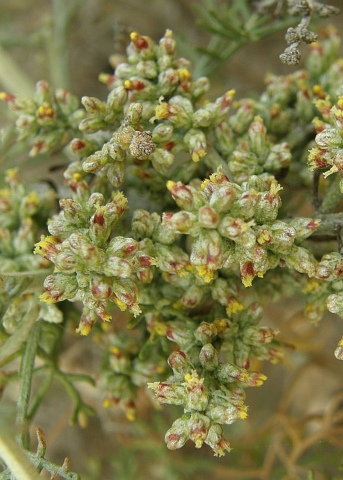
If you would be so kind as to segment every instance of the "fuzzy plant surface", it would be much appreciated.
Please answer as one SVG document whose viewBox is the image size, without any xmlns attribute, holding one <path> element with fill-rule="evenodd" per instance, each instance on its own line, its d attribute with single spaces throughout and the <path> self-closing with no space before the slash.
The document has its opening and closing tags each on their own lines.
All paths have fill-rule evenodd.
<svg viewBox="0 0 343 480">
<path fill-rule="evenodd" d="M 303 296 L 305 317 L 318 324 L 326 310 L 343 317 L 342 195 L 343 191 L 343 59 L 339 57 L 340 37 L 333 28 L 326 30 L 323 41 L 312 43 L 304 68 L 284 76 L 267 75 L 265 92 L 254 98 L 236 99 L 233 87 L 215 99 L 208 99 L 209 81 L 206 77 L 193 78 L 190 62 L 176 55 L 176 43 L 169 29 L 158 42 L 133 31 L 127 51 L 127 61 L 118 65 L 113 74 L 100 75 L 109 90 L 106 100 L 85 96 L 80 101 L 66 89 L 53 90 L 45 80 L 38 83 L 33 98 L 25 98 L 2 92 L 1 96 L 16 117 L 18 140 L 27 146 L 31 157 L 63 151 L 69 160 L 64 172 L 64 187 L 53 188 L 46 182 L 24 183 L 18 169 L 8 169 L 0 197 L 0 258 L 2 287 L 0 295 L 2 366 L 14 359 L 24 347 L 22 371 L 35 370 L 34 357 L 39 356 L 48 379 L 31 411 L 25 402 L 25 378 L 19 375 L 24 391 L 19 403 L 23 447 L 29 447 L 27 426 L 55 375 L 65 385 L 75 403 L 74 421 L 91 413 L 73 386 L 73 380 L 93 382 L 88 376 L 74 378 L 58 370 L 58 346 L 63 328 L 73 328 L 81 335 L 90 335 L 103 350 L 104 360 L 97 382 L 106 407 L 119 406 L 131 421 L 135 418 L 138 390 L 146 386 L 158 405 L 178 405 L 180 413 L 164 436 L 168 449 L 179 449 L 190 439 L 198 449 L 206 443 L 218 457 L 231 450 L 229 442 L 224 436 L 222 427 L 247 418 L 246 388 L 261 386 L 267 376 L 253 368 L 262 360 L 277 362 L 290 353 L 278 337 L 279 332 L 265 325 L 264 306 L 282 299 Z M 40 431 L 39 452 L 31 457 L 36 469 L 53 468 L 44 458 L 44 440 Z M 343 337 L 337 332 L 336 359 L 343 360 Z M 64 467 L 57 470 L 65 478 L 77 478 Z M 42 325 L 48 325 L 51 331 L 47 341 Z M 3 384 L 12 380 L 4 375 Z"/>
</svg>

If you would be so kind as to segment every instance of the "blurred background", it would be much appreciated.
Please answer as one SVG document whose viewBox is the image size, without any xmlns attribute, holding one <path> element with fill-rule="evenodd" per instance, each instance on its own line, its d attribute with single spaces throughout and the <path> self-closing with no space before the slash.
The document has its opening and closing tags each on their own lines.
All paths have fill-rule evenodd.
<svg viewBox="0 0 343 480">
<path fill-rule="evenodd" d="M 0 33 L 0 45 L 8 51 L 26 75 L 34 82 L 43 79 L 49 80 L 51 66 L 47 58 L 52 43 L 61 40 L 57 30 L 63 26 L 57 25 L 56 38 L 51 38 L 51 23 L 56 15 L 55 9 L 64 7 L 70 11 L 71 17 L 67 33 L 67 52 L 70 78 L 65 79 L 76 95 L 89 95 L 106 94 L 106 90 L 97 80 L 98 72 L 110 70 L 109 58 L 112 53 L 124 53 L 127 42 L 126 32 L 136 31 L 148 35 L 157 40 L 162 36 L 167 28 L 172 29 L 179 42 L 179 53 L 184 56 L 188 46 L 205 46 L 210 35 L 197 25 L 199 18 L 199 8 L 207 4 L 220 11 L 221 5 L 228 5 L 231 1 L 213 0 L 209 1 L 175 0 L 88 0 L 61 1 L 35 0 L 1 0 Z M 287 74 L 294 68 L 283 65 L 278 57 L 286 47 L 283 31 L 255 44 L 249 44 L 241 49 L 228 64 L 224 65 L 211 78 L 214 90 L 224 88 L 236 88 L 239 97 L 262 88 L 265 72 L 270 71 L 279 74 Z M 339 27 L 342 18 L 332 17 L 328 20 L 321 20 L 320 26 L 334 22 Z M 326 2 L 339 7 L 342 3 L 341 0 Z M 1 72 L 2 84 L 7 72 Z"/>
</svg>

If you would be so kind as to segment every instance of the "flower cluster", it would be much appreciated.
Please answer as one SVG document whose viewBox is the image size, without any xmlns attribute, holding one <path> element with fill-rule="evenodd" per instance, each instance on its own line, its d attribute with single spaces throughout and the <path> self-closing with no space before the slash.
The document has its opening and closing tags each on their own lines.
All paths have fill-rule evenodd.
<svg viewBox="0 0 343 480">
<path fill-rule="evenodd" d="M 312 179 L 307 163 L 307 151 L 316 135 L 312 122 L 318 109 L 323 118 L 315 121 L 317 147 L 310 152 L 310 167 L 331 169 L 324 176 L 341 171 L 343 92 L 343 62 L 336 59 L 339 45 L 335 31 L 321 44 L 312 45 L 306 69 L 284 76 L 268 75 L 266 90 L 259 98 L 233 102 L 233 89 L 211 102 L 203 98 L 210 85 L 206 78 L 193 79 L 187 60 L 176 57 L 174 36 L 168 30 L 159 43 L 133 32 L 127 52 L 127 61 L 118 65 L 113 75 L 100 76 L 111 90 L 105 102 L 93 97 L 82 97 L 83 111 L 74 97 L 64 90 L 52 94 L 46 83 L 40 81 L 33 101 L 2 94 L 17 115 L 20 138 L 30 140 L 33 155 L 68 147 L 68 159 L 72 160 L 64 174 L 70 197 L 60 199 L 60 212 L 52 217 L 52 193 L 35 196 L 24 188 L 13 172 L 8 174 L 9 189 L 0 191 L 2 271 L 20 271 L 54 265 L 54 270 L 44 281 L 45 292 L 40 297 L 49 307 L 62 300 L 83 303 L 78 331 L 86 336 L 99 318 L 107 322 L 120 310 L 126 310 L 129 326 L 139 329 L 137 339 L 120 330 L 120 325 L 102 323 L 94 336 L 107 352 L 100 379 L 106 391 L 105 405 L 119 404 L 131 420 L 134 416 L 137 388 L 148 381 L 158 403 L 182 405 L 183 413 L 166 434 L 167 447 L 175 449 L 190 439 L 200 448 L 206 442 L 218 456 L 230 449 L 220 426 L 246 417 L 245 387 L 261 385 L 266 376 L 250 370 L 252 359 L 277 361 L 282 355 L 273 329 L 260 326 L 264 308 L 255 301 L 266 303 L 302 288 L 307 300 L 306 314 L 313 322 L 320 319 L 326 302 L 328 310 L 343 316 L 342 279 L 342 255 L 322 248 L 315 252 L 307 238 L 314 234 L 320 236 L 328 220 L 323 213 L 330 210 L 329 199 L 318 215 L 303 217 L 302 200 L 289 212 L 294 186 L 309 186 Z M 48 233 L 36 245 L 34 258 L 31 248 L 40 233 L 34 226 L 33 217 L 48 218 Z M 160 382 L 166 357 L 174 374 Z M 336 351 L 337 358 L 343 358 L 341 341 Z M 282 209 L 281 194 L 287 207 Z"/>
<path fill-rule="evenodd" d="M 166 434 L 165 438 L 168 448 L 175 449 L 182 447 L 189 438 L 200 448 L 204 442 L 211 447 L 216 455 L 223 456 L 226 450 L 230 450 L 229 443 L 224 439 L 221 425 L 228 424 L 247 417 L 247 408 L 244 403 L 245 395 L 244 389 L 250 386 L 261 386 L 266 377 L 262 374 L 248 370 L 250 359 L 254 356 L 261 359 L 267 358 L 277 360 L 280 352 L 274 339 L 277 332 L 267 327 L 259 327 L 257 324 L 262 314 L 262 309 L 255 304 L 231 316 L 231 318 L 216 318 L 212 321 L 179 321 L 175 320 L 167 322 L 167 338 L 171 341 L 177 343 L 180 349 L 171 353 L 168 362 L 173 371 L 173 375 L 163 382 L 156 382 L 148 384 L 155 394 L 158 404 L 167 404 L 182 405 L 184 410 L 182 417 L 176 420 Z M 220 353 L 222 349 L 228 361 L 224 363 L 220 362 Z"/>
<path fill-rule="evenodd" d="M 37 259 L 32 254 L 32 245 L 39 231 L 48 217 L 55 203 L 55 193 L 49 188 L 41 186 L 41 191 L 37 190 L 38 189 L 29 191 L 19 176 L 17 168 L 6 171 L 6 187 L 0 190 L 0 221 L 1 225 L 0 229 L 1 241 L 1 273 L 16 272 L 37 269 L 49 263 Z"/>
<path fill-rule="evenodd" d="M 340 97 L 335 105 L 331 104 L 330 100 L 327 95 L 325 98 L 317 101 L 316 105 L 323 119 L 316 118 L 314 122 L 317 134 L 315 139 L 316 145 L 310 152 L 308 159 L 309 165 L 312 170 L 319 169 L 330 169 L 325 171 L 323 175 L 325 178 L 334 173 L 342 172 L 343 168 L 343 96 Z M 343 193 L 343 181 L 341 180 L 339 185 L 341 193 Z"/>
<path fill-rule="evenodd" d="M 175 58 L 175 43 L 171 31 L 167 30 L 158 45 L 148 37 L 142 36 L 135 32 L 131 34 L 131 42 L 127 50 L 127 63 L 120 63 L 115 70 L 113 75 L 102 75 L 101 78 L 111 90 L 105 103 L 93 97 L 83 97 L 82 102 L 88 114 L 80 123 L 80 129 L 83 135 L 72 142 L 72 149 L 83 161 L 83 169 L 87 172 L 98 174 L 106 173 L 109 181 L 116 187 L 123 182 L 126 166 L 132 164 L 131 171 L 143 181 L 149 181 L 149 187 L 157 189 L 158 180 L 166 176 L 176 159 L 181 158 L 181 154 L 189 153 L 194 165 L 183 157 L 181 162 L 177 161 L 178 176 L 186 175 L 188 179 L 199 166 L 199 162 L 209 151 L 209 139 L 217 125 L 226 119 L 235 92 L 231 90 L 213 102 L 201 102 L 201 98 L 209 87 L 208 79 L 203 77 L 193 81 L 188 62 L 183 58 Z M 160 185 L 159 192 L 163 189 L 164 180 Z M 108 140 L 103 143 L 103 134 Z"/>
<path fill-rule="evenodd" d="M 239 268 L 242 281 L 245 286 L 251 286 L 254 276 L 262 277 L 269 270 L 279 265 L 281 260 L 289 267 L 313 277 L 316 262 L 310 252 L 304 248 L 296 245 L 297 238 L 301 241 L 312 233 L 319 225 L 319 221 L 299 218 L 296 223 L 277 220 L 281 199 L 278 192 L 282 188 L 271 175 L 253 176 L 241 185 L 230 182 L 225 174 L 217 172 L 199 186 L 185 185 L 180 182 L 168 182 L 167 187 L 181 211 L 174 213 L 164 213 L 163 224 L 169 227 L 177 233 L 191 235 L 193 239 L 191 247 L 190 262 L 196 269 L 199 275 L 203 276 L 206 282 L 210 282 L 219 269 L 229 269 L 235 271 Z"/>
<path fill-rule="evenodd" d="M 149 358 L 143 358 L 141 351 L 141 339 L 124 335 L 108 324 L 103 324 L 103 332 L 98 332 L 95 337 L 96 341 L 103 347 L 107 355 L 100 377 L 100 383 L 105 391 L 105 398 L 102 405 L 108 408 L 114 405 L 119 406 L 125 413 L 126 417 L 130 420 L 135 420 L 136 408 L 136 403 L 137 391 L 139 387 L 144 385 L 153 378 L 163 373 L 165 369 L 165 359 L 156 352 L 149 353 Z"/>
<path fill-rule="evenodd" d="M 90 155 L 83 161 L 82 166 L 83 170 L 88 173 L 106 172 L 107 179 L 115 188 L 124 182 L 125 169 L 128 155 L 135 161 L 141 161 L 146 160 L 151 157 L 156 148 L 150 131 L 143 131 L 139 123 L 143 108 L 141 103 L 132 103 L 129 107 L 126 116 L 121 125 L 112 136 L 110 140 L 103 145 L 102 149 Z M 86 143 L 81 140 L 74 139 L 72 143 L 72 148 L 76 154 L 83 156 Z"/>
<path fill-rule="evenodd" d="M 0 99 L 7 101 L 11 109 L 17 117 L 16 124 L 19 134 L 18 140 L 22 141 L 28 139 L 31 146 L 30 155 L 33 156 L 44 153 L 56 151 L 68 144 L 73 137 L 77 134 L 80 121 L 86 115 L 77 98 L 65 89 L 58 89 L 54 93 L 48 83 L 44 81 L 39 81 L 36 86 L 36 90 L 32 98 L 25 98 L 17 97 L 11 94 L 4 93 L 0 93 Z"/>
<path fill-rule="evenodd" d="M 138 285 L 139 280 L 151 281 L 151 277 L 144 274 L 156 261 L 142 250 L 138 241 L 121 236 L 111 236 L 125 209 L 127 199 L 119 192 L 114 193 L 107 204 L 102 194 L 94 193 L 89 196 L 86 183 L 76 175 L 74 186 L 75 192 L 73 199 L 65 198 L 60 201 L 61 212 L 49 221 L 48 228 L 51 236 L 43 237 L 34 250 L 55 265 L 55 272 L 47 277 L 44 282 L 45 292 L 40 299 L 48 303 L 53 303 L 64 300 L 82 301 L 84 305 L 79 327 L 80 334 L 87 335 L 98 317 L 107 322 L 111 319 L 111 315 L 106 309 L 109 302 L 115 303 L 121 310 L 129 309 L 137 316 L 140 312 L 138 301 L 139 290 Z"/>
<path fill-rule="evenodd" d="M 309 44 L 316 42 L 318 38 L 317 34 L 308 29 L 310 23 L 313 16 L 318 15 L 321 17 L 329 17 L 330 15 L 339 13 L 339 9 L 333 6 L 325 5 L 318 1 L 314 2 L 305 1 L 299 2 L 288 1 L 288 10 L 291 15 L 300 15 L 302 18 L 299 24 L 295 27 L 288 28 L 286 36 L 286 41 L 289 46 L 285 50 L 280 56 L 281 61 L 290 65 L 296 65 L 299 63 L 301 56 L 299 47 L 302 42 Z"/>
<path fill-rule="evenodd" d="M 0 190 L 0 237 L 1 241 L 0 254 L 0 270 L 3 283 L 0 295 L 0 307 L 2 315 L 2 322 L 7 332 L 11 334 L 27 309 L 27 304 L 37 292 L 41 290 L 41 286 L 33 281 L 32 274 L 42 273 L 49 268 L 50 263 L 33 255 L 32 246 L 38 234 L 45 230 L 45 226 L 47 219 L 56 204 L 55 192 L 46 186 L 42 185 L 37 186 L 35 190 L 29 190 L 19 176 L 17 168 L 6 171 L 6 186 Z M 56 308 L 46 309 L 42 307 L 40 317 L 53 322 L 61 322 L 61 314 Z M 11 303 L 12 298 L 16 298 L 16 301 Z"/>
<path fill-rule="evenodd" d="M 303 155 L 303 145 L 313 146 L 309 143 L 315 137 L 315 130 L 309 125 L 317 114 L 316 108 L 328 95 L 334 104 L 342 93 L 343 72 L 342 59 L 338 58 L 340 43 L 340 39 L 336 31 L 330 28 L 324 41 L 320 43 L 316 42 L 310 46 L 310 53 L 306 60 L 306 68 L 284 76 L 270 74 L 266 75 L 266 89 L 258 99 L 242 99 L 234 103 L 236 110 L 228 119 L 217 126 L 215 132 L 215 146 L 227 163 L 231 179 L 237 183 L 245 181 L 253 174 L 260 174 L 265 171 L 281 178 L 287 175 L 294 185 L 309 185 L 313 182 L 307 163 L 307 155 Z"/>
</svg>

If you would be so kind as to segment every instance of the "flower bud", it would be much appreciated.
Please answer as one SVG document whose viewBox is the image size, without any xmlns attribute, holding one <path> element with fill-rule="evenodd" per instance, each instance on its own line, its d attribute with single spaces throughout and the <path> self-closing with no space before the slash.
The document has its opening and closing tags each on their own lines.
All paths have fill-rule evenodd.
<svg viewBox="0 0 343 480">
<path fill-rule="evenodd" d="M 106 112 L 106 105 L 102 101 L 95 97 L 84 96 L 80 99 L 87 112 L 99 115 L 104 115 Z"/>
<path fill-rule="evenodd" d="M 179 78 L 177 70 L 174 68 L 165 68 L 167 69 L 162 69 L 158 77 L 159 92 L 164 96 L 164 95 L 169 96 L 174 92 L 179 82 Z"/>
<path fill-rule="evenodd" d="M 107 98 L 106 104 L 109 111 L 112 112 L 118 112 L 118 113 L 122 112 L 124 106 L 127 101 L 128 95 L 127 90 L 121 85 L 119 85 L 111 90 Z"/>
<path fill-rule="evenodd" d="M 184 416 L 180 418 L 173 422 L 172 427 L 166 432 L 165 439 L 166 444 L 169 449 L 174 450 L 182 447 L 186 442 L 189 438 L 189 429 L 188 425 L 189 421 L 188 416 L 184 415 Z"/>
<path fill-rule="evenodd" d="M 239 419 L 245 420 L 247 416 L 247 408 L 244 404 L 238 405 L 230 404 L 229 402 L 225 405 L 215 405 L 217 404 L 210 405 L 206 411 L 206 415 L 214 422 L 218 424 L 226 424 L 228 425 L 233 423 Z"/>
<path fill-rule="evenodd" d="M 192 96 L 196 99 L 204 95 L 210 88 L 210 83 L 208 78 L 206 77 L 200 77 L 193 81 Z"/>
<path fill-rule="evenodd" d="M 129 278 L 133 274 L 134 270 L 131 264 L 128 260 L 116 256 L 110 255 L 106 255 L 106 261 L 103 268 L 103 272 L 106 276 L 111 277 Z"/>
<path fill-rule="evenodd" d="M 73 253 L 77 255 L 77 261 L 80 265 L 81 268 L 87 268 L 88 272 L 92 270 L 97 271 L 101 270 L 103 263 L 105 259 L 105 254 L 102 250 L 92 243 L 90 239 L 85 235 L 81 233 L 72 233 L 67 240 L 64 241 L 61 246 L 61 249 L 66 248 L 70 248 Z"/>
<path fill-rule="evenodd" d="M 290 164 L 292 155 L 288 143 L 284 142 L 278 144 L 272 145 L 265 161 L 263 165 L 265 171 L 275 172 L 288 167 Z"/>
<path fill-rule="evenodd" d="M 75 276 L 62 273 L 56 273 L 47 276 L 44 281 L 44 287 L 46 291 L 40 296 L 40 300 L 48 304 L 57 302 L 62 301 L 66 299 L 73 299 L 77 293 L 78 289 L 78 285 Z"/>
<path fill-rule="evenodd" d="M 186 394 L 185 388 L 181 385 L 177 383 L 153 382 L 155 383 L 148 383 L 148 387 L 154 391 L 154 397 L 158 403 L 162 405 L 165 404 L 181 405 L 185 402 Z"/>
<path fill-rule="evenodd" d="M 197 220 L 196 215 L 190 212 L 185 211 L 175 212 L 177 213 L 168 212 L 164 213 L 162 220 L 164 226 L 168 227 L 177 233 L 189 234 L 197 232 L 199 228 Z"/>
<path fill-rule="evenodd" d="M 155 244 L 157 260 L 158 267 L 164 272 L 181 275 L 186 272 L 190 265 L 189 258 L 187 254 L 179 247 L 177 245 L 173 245 L 169 246 L 161 244 Z"/>
<path fill-rule="evenodd" d="M 230 452 L 231 448 L 229 443 L 223 436 L 223 432 L 222 428 L 219 424 L 213 423 L 210 427 L 206 438 L 204 442 L 211 447 L 214 452 L 214 456 L 224 456 L 226 451 Z"/>
<path fill-rule="evenodd" d="M 75 273 L 77 269 L 77 261 L 75 257 L 72 253 L 68 251 L 63 250 L 55 257 L 54 261 L 55 267 L 58 271 L 71 274 L 71 273 Z"/>
<path fill-rule="evenodd" d="M 188 129 L 191 125 L 191 115 L 193 111 L 193 107 L 191 102 L 187 98 L 177 95 L 170 99 L 168 103 L 166 102 L 162 102 L 157 106 L 155 110 L 156 114 L 154 119 L 161 120 L 168 120 L 177 128 L 183 128 Z"/>
<path fill-rule="evenodd" d="M 112 284 L 111 280 L 103 276 L 97 275 L 95 275 L 91 277 L 89 286 L 93 297 L 97 300 L 105 300 L 109 298 L 112 294 Z"/>
<path fill-rule="evenodd" d="M 170 193 L 177 204 L 181 209 L 193 211 L 197 211 L 201 206 L 205 205 L 206 201 L 205 195 L 201 192 L 197 190 L 193 187 L 189 185 L 185 185 L 181 182 L 174 182 L 170 180 L 167 183 L 167 188 Z"/>
<path fill-rule="evenodd" d="M 115 75 L 117 79 L 121 79 L 124 80 L 136 75 L 137 73 L 136 65 L 127 63 L 126 62 L 122 62 L 118 64 L 115 70 Z M 124 90 L 127 94 L 127 91 L 121 84 L 120 88 L 124 89 Z"/>
<path fill-rule="evenodd" d="M 229 215 L 225 215 L 221 220 L 218 227 L 218 231 L 221 235 L 238 243 L 241 243 L 243 237 L 249 230 L 254 225 L 254 221 L 246 222 L 239 218 L 234 218 Z M 252 240 L 253 243 L 255 243 L 255 236 Z"/>
<path fill-rule="evenodd" d="M 214 229 L 218 226 L 220 219 L 220 218 L 216 211 L 211 207 L 207 205 L 205 205 L 199 209 L 198 217 L 199 225 L 204 228 Z"/>
<path fill-rule="evenodd" d="M 261 195 L 257 206 L 256 207 L 254 218 L 259 223 L 265 223 L 274 221 L 277 217 L 278 214 L 278 210 L 281 205 L 281 199 L 278 193 L 282 188 L 274 178 L 270 183 L 270 188 L 269 192 L 266 192 Z"/>
<path fill-rule="evenodd" d="M 195 448 L 201 448 L 207 436 L 210 425 L 210 419 L 205 415 L 201 414 L 198 412 L 193 412 L 190 417 L 188 425 L 189 433 L 189 437 L 195 444 Z"/>
<path fill-rule="evenodd" d="M 256 372 L 248 372 L 246 369 L 230 363 L 225 363 L 220 366 L 217 372 L 217 376 L 219 380 L 227 383 L 231 383 L 236 381 L 240 382 L 244 386 L 259 386 L 268 378 L 264 375 Z"/>
<path fill-rule="evenodd" d="M 256 207 L 258 203 L 260 198 L 260 194 L 253 189 L 251 189 L 242 192 L 239 196 L 238 194 L 230 210 L 230 215 L 234 217 L 236 216 L 244 220 L 249 220 L 253 218 L 255 213 Z"/>
<path fill-rule="evenodd" d="M 151 215 L 148 211 L 141 209 L 137 209 L 133 212 L 132 221 L 132 229 L 135 235 L 135 238 L 151 238 L 155 227 L 155 223 L 153 219 L 153 214 Z"/>
<path fill-rule="evenodd" d="M 189 308 L 194 308 L 198 306 L 201 302 L 205 294 L 204 287 L 196 285 L 191 285 L 182 296 L 180 299 L 180 302 L 184 307 Z"/>
<path fill-rule="evenodd" d="M 218 213 L 226 212 L 229 211 L 235 199 L 235 190 L 232 185 L 228 183 L 227 185 L 222 185 L 212 191 L 209 201 L 209 205 Z"/>
<path fill-rule="evenodd" d="M 236 136 L 232 129 L 226 120 L 215 127 L 214 131 L 215 139 L 215 145 L 218 150 L 223 156 L 227 157 L 232 154 L 235 149 L 237 145 Z"/>
<path fill-rule="evenodd" d="M 343 313 L 343 295 L 335 294 L 331 294 L 333 295 L 329 295 L 326 302 L 328 310 L 332 313 L 333 313 L 337 314 L 341 316 Z"/>
<path fill-rule="evenodd" d="M 81 203 L 72 199 L 68 198 L 62 198 L 59 202 L 60 208 L 63 212 L 64 218 L 73 221 L 73 223 L 80 226 L 85 224 L 86 220 L 86 216 L 83 208 Z"/>
<path fill-rule="evenodd" d="M 140 60 L 136 65 L 136 71 L 138 75 L 147 79 L 153 79 L 157 77 L 158 73 L 155 61 L 153 60 Z"/>
<path fill-rule="evenodd" d="M 224 251 L 222 238 L 216 230 L 203 230 L 195 240 L 193 244 L 190 259 L 191 264 L 197 267 L 201 267 L 198 271 L 199 275 L 203 276 L 206 283 L 210 282 L 212 280 L 214 271 L 219 269 L 222 267 L 224 259 L 223 253 Z"/>
<path fill-rule="evenodd" d="M 260 116 L 256 116 L 253 121 L 250 125 L 248 131 L 248 135 L 250 142 L 250 148 L 253 153 L 258 157 L 264 157 L 268 150 L 268 146 L 266 134 L 266 128 L 264 124 L 263 120 Z"/>
<path fill-rule="evenodd" d="M 206 409 L 208 402 L 208 395 L 205 386 L 203 385 L 204 379 L 199 377 L 196 371 L 193 371 L 192 374 L 185 374 L 185 383 L 183 384 L 186 388 L 187 393 L 186 395 L 185 412 L 194 411 L 203 411 Z"/>
<path fill-rule="evenodd" d="M 132 32 L 130 35 L 131 41 L 130 47 L 137 52 L 142 60 L 148 60 L 154 58 L 155 44 L 150 37 L 141 35 L 136 32 Z"/>
<path fill-rule="evenodd" d="M 134 316 L 140 315 L 141 311 L 138 303 L 139 293 L 137 285 L 134 281 L 129 278 L 119 278 L 119 277 L 114 280 L 112 285 L 113 293 L 113 297 L 111 298 L 123 312 L 127 307 L 133 312 Z"/>
<path fill-rule="evenodd" d="M 182 375 L 182 376 L 186 375 L 186 373 L 190 371 L 190 363 L 186 354 L 179 350 L 175 351 L 169 356 L 168 361 L 169 366 L 172 368 L 174 375 Z"/>
<path fill-rule="evenodd" d="M 262 245 L 264 245 L 273 251 L 277 253 L 285 254 L 289 252 L 294 242 L 295 233 L 296 233 L 294 228 L 281 221 L 276 221 L 270 227 L 262 229 L 257 237 L 257 242 Z"/>
<path fill-rule="evenodd" d="M 168 323 L 168 328 L 166 336 L 170 341 L 177 343 L 180 347 L 186 346 L 190 344 L 194 341 L 193 332 L 189 330 L 189 326 L 184 322 L 176 320 Z"/>
<path fill-rule="evenodd" d="M 202 366 L 206 371 L 214 371 L 217 369 L 219 362 L 219 356 L 217 351 L 213 346 L 211 343 L 206 343 L 202 348 L 199 355 L 199 359 Z"/>
<path fill-rule="evenodd" d="M 306 273 L 310 277 L 315 275 L 317 261 L 311 252 L 309 252 L 306 248 L 293 245 L 289 253 L 285 258 L 285 262 L 289 269 L 295 270 L 301 273 Z"/>
<path fill-rule="evenodd" d="M 318 278 L 329 281 L 340 280 L 343 276 L 343 257 L 340 253 L 336 252 L 332 252 L 324 255 L 316 267 L 316 272 L 315 276 Z"/>
<path fill-rule="evenodd" d="M 203 321 L 194 332 L 194 337 L 195 335 L 196 340 L 204 345 L 213 341 L 217 335 L 217 329 L 214 323 L 210 323 L 206 322 Z"/>
<path fill-rule="evenodd" d="M 153 167 L 157 172 L 162 174 L 163 175 L 167 175 L 169 168 L 174 162 L 175 158 L 173 154 L 170 152 L 162 148 L 158 148 L 154 150 L 150 156 L 150 159 Z"/>
<path fill-rule="evenodd" d="M 255 104 L 254 100 L 248 99 L 244 99 L 237 102 L 238 111 L 234 115 L 230 117 L 229 122 L 230 126 L 236 134 L 241 135 L 246 132 L 255 115 Z M 236 106 L 236 104 L 233 105 Z"/>
<path fill-rule="evenodd" d="M 211 102 L 205 105 L 204 107 L 200 108 L 193 113 L 192 120 L 193 127 L 196 129 L 205 128 L 212 126 L 211 124 L 215 122 L 214 121 L 216 114 L 219 109 L 215 104 Z M 202 130 L 197 130 L 200 131 Z"/>
<path fill-rule="evenodd" d="M 159 43 L 158 52 L 158 56 L 165 55 L 167 55 L 173 57 L 175 54 L 176 43 L 173 37 L 173 34 L 171 30 L 167 29 L 164 35 L 160 40 Z"/>
<path fill-rule="evenodd" d="M 172 125 L 168 124 L 160 123 L 162 124 L 159 124 L 153 129 L 152 134 L 152 138 L 153 142 L 158 143 L 168 142 L 172 137 L 174 129 Z"/>
<path fill-rule="evenodd" d="M 191 128 L 184 137 L 184 141 L 190 152 L 194 162 L 198 162 L 201 158 L 205 156 L 207 152 L 207 144 L 206 137 L 205 133 L 198 129 Z"/>
<path fill-rule="evenodd" d="M 273 340 L 278 332 L 272 329 L 267 327 L 262 327 L 250 326 L 244 329 L 244 342 L 253 345 L 269 343 Z"/>
</svg>

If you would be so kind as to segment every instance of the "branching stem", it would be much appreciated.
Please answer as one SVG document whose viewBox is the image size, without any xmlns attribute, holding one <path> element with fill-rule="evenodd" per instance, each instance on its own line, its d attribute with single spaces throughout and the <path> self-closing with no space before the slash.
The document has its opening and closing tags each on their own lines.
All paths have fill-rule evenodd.
<svg viewBox="0 0 343 480">
<path fill-rule="evenodd" d="M 19 375 L 19 395 L 17 405 L 17 424 L 21 430 L 19 437 L 20 442 L 24 448 L 29 449 L 30 442 L 29 435 L 28 411 L 32 380 L 35 360 L 40 334 L 41 323 L 39 321 L 34 323 L 26 342 L 25 350 L 22 359 Z M 31 309 L 30 314 L 33 318 L 37 316 L 37 308 L 36 306 Z"/>
</svg>

